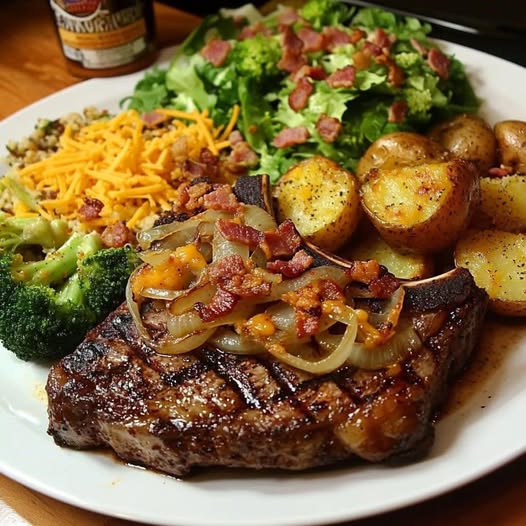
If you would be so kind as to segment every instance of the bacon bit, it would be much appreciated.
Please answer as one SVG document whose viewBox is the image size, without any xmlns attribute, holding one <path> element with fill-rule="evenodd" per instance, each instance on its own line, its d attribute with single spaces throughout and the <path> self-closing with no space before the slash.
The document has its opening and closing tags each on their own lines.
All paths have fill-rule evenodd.
<svg viewBox="0 0 526 526">
<path fill-rule="evenodd" d="M 368 286 L 368 288 L 371 292 L 375 298 L 382 299 L 386 299 L 391 297 L 394 292 L 400 287 L 400 281 L 394 276 L 388 272 L 386 272 L 377 279 L 373 279 Z"/>
<path fill-rule="evenodd" d="M 124 222 L 120 221 L 108 226 L 107 226 L 101 234 L 101 238 L 103 245 L 109 248 L 118 248 L 122 247 L 133 240 L 133 235 Z"/>
<path fill-rule="evenodd" d="M 196 161 L 191 159 L 187 159 L 183 161 L 181 168 L 185 176 L 192 178 L 193 177 L 200 177 L 204 176 L 205 170 L 204 166 Z"/>
<path fill-rule="evenodd" d="M 269 260 L 277 257 L 292 257 L 301 245 L 301 239 L 292 221 L 290 220 L 286 220 L 278 226 L 277 230 L 264 233 L 265 239 L 261 246 L 262 249 Z"/>
<path fill-rule="evenodd" d="M 261 22 L 257 22 L 249 26 L 244 26 L 239 35 L 238 40 L 244 40 L 250 38 L 254 38 L 257 34 L 261 34 L 265 36 L 272 36 L 272 30 L 266 26 Z"/>
<path fill-rule="evenodd" d="M 278 133 L 275 137 L 272 143 L 275 147 L 280 148 L 284 148 L 296 145 L 305 143 L 308 139 L 310 135 L 307 128 L 303 126 L 291 128 L 285 128 Z"/>
<path fill-rule="evenodd" d="M 240 243 L 248 246 L 252 250 L 258 247 L 260 243 L 264 241 L 265 237 L 262 232 L 248 225 L 244 225 L 224 219 L 219 219 L 217 222 L 217 227 L 219 231 L 227 240 Z"/>
<path fill-rule="evenodd" d="M 242 141 L 234 144 L 233 145 L 226 162 L 227 169 L 235 174 L 244 173 L 248 170 L 246 169 L 257 165 L 259 161 L 259 157 L 256 153 L 246 141 Z"/>
<path fill-rule="evenodd" d="M 231 44 L 227 41 L 219 39 L 210 39 L 201 50 L 201 54 L 204 58 L 210 62 L 216 67 L 222 66 L 225 62 L 231 49 Z"/>
<path fill-rule="evenodd" d="M 155 111 L 149 112 L 144 112 L 141 117 L 146 127 L 150 128 L 154 128 L 164 123 L 169 119 L 168 115 L 160 113 Z"/>
<path fill-rule="evenodd" d="M 382 49 L 371 41 L 366 41 L 363 46 L 362 49 L 363 52 L 369 54 L 373 56 L 378 56 L 382 55 Z"/>
<path fill-rule="evenodd" d="M 237 211 L 240 207 L 240 205 L 230 186 L 228 185 L 220 185 L 211 192 L 206 194 L 204 197 L 204 207 L 208 209 L 218 210 L 232 213 Z"/>
<path fill-rule="evenodd" d="M 375 30 L 372 41 L 381 49 L 382 49 L 384 53 L 387 49 L 387 54 L 393 42 L 387 34 L 382 28 L 378 27 Z"/>
<path fill-rule="evenodd" d="M 388 111 L 388 122 L 397 123 L 403 122 L 407 114 L 408 108 L 407 104 L 403 101 L 394 101 Z"/>
<path fill-rule="evenodd" d="M 325 42 L 325 49 L 332 51 L 337 47 L 352 43 L 352 35 L 336 27 L 325 27 L 322 32 L 323 37 Z"/>
<path fill-rule="evenodd" d="M 325 42 L 324 36 L 320 33 L 310 28 L 303 27 L 298 30 L 298 37 L 302 40 L 303 44 L 303 52 L 317 52 L 323 50 Z"/>
<path fill-rule="evenodd" d="M 201 319 L 205 322 L 210 322 L 215 320 L 232 312 L 239 299 L 235 294 L 220 288 L 219 287 L 207 306 L 201 302 L 195 302 L 194 309 L 198 314 Z"/>
<path fill-rule="evenodd" d="M 321 137 L 325 142 L 330 143 L 335 141 L 339 135 L 342 129 L 342 123 L 336 118 L 325 115 L 321 115 L 316 123 L 316 127 Z"/>
<path fill-rule="evenodd" d="M 244 262 L 240 255 L 231 255 L 224 258 L 211 267 L 209 273 L 210 279 L 213 284 L 238 296 L 244 298 L 251 298 L 265 296 L 269 295 L 271 291 L 271 283 L 264 279 L 264 275 L 258 272 L 251 261 Z"/>
<path fill-rule="evenodd" d="M 279 69 L 292 73 L 299 69 L 301 67 L 307 63 L 306 58 L 303 54 L 303 42 L 290 27 L 286 26 L 282 34 L 281 44 L 283 49 L 283 54 L 277 65 Z"/>
<path fill-rule="evenodd" d="M 215 155 L 211 150 L 205 147 L 201 149 L 199 156 L 199 161 L 205 166 L 204 172 L 204 176 L 209 178 L 212 180 L 218 180 L 220 175 L 220 161 L 219 156 Z"/>
<path fill-rule="evenodd" d="M 181 200 L 184 205 L 184 207 L 187 211 L 194 212 L 202 209 L 204 205 L 204 196 L 212 190 L 212 186 L 207 182 L 198 182 L 193 184 L 189 183 L 181 185 L 180 190 Z"/>
<path fill-rule="evenodd" d="M 295 312 L 296 332 L 298 337 L 301 338 L 314 335 L 318 332 L 319 324 L 322 314 L 322 303 L 327 300 L 336 301 L 345 301 L 345 297 L 339 286 L 331 280 L 317 280 L 297 290 L 283 295 L 282 299 L 293 307 Z"/>
<path fill-rule="evenodd" d="M 352 64 L 344 67 L 337 70 L 333 73 L 327 78 L 327 84 L 332 88 L 350 88 L 353 86 L 355 78 L 355 70 Z"/>
<path fill-rule="evenodd" d="M 357 70 L 365 70 L 369 68 L 371 61 L 371 54 L 364 52 L 366 51 L 359 50 L 352 55 L 353 64 Z"/>
<path fill-rule="evenodd" d="M 355 29 L 352 33 L 350 37 L 350 43 L 355 44 L 366 37 L 367 36 L 366 32 L 360 29 Z"/>
<path fill-rule="evenodd" d="M 325 70 L 320 66 L 315 66 L 305 65 L 300 68 L 291 76 L 291 80 L 295 82 L 299 81 L 302 78 L 306 77 L 310 78 L 314 80 L 323 80 L 327 78 L 327 74 Z"/>
<path fill-rule="evenodd" d="M 281 10 L 278 15 L 277 21 L 279 26 L 290 26 L 301 20 L 299 13 L 294 8 L 290 7 L 286 7 Z"/>
<path fill-rule="evenodd" d="M 233 146 L 238 143 L 243 142 L 244 140 L 243 136 L 240 131 L 236 130 L 233 130 L 229 135 L 228 140 L 232 146 Z"/>
<path fill-rule="evenodd" d="M 314 89 L 313 85 L 304 76 L 298 80 L 296 85 L 292 92 L 289 95 L 288 99 L 289 105 L 294 111 L 298 111 L 306 107 L 308 103 L 309 98 L 312 93 Z"/>
<path fill-rule="evenodd" d="M 488 170 L 488 174 L 493 177 L 504 177 L 512 174 L 513 171 L 511 167 L 502 164 L 498 167 L 493 167 Z"/>
<path fill-rule="evenodd" d="M 86 197 L 83 199 L 84 203 L 78 211 L 78 215 L 82 218 L 83 221 L 89 221 L 98 218 L 104 206 L 103 202 L 97 199 L 93 198 Z"/>
<path fill-rule="evenodd" d="M 441 79 L 446 80 L 449 76 L 449 67 L 450 63 L 449 59 L 446 55 L 436 48 L 432 48 L 429 52 L 428 57 L 428 63 L 431 68 L 436 72 Z"/>
<path fill-rule="evenodd" d="M 410 42 L 412 46 L 421 56 L 426 57 L 428 54 L 428 49 L 420 42 L 416 39 L 411 37 Z"/>
<path fill-rule="evenodd" d="M 367 285 L 374 280 L 379 278 L 382 270 L 379 264 L 376 260 L 369 260 L 367 261 L 353 261 L 351 266 L 346 271 L 346 273 L 352 281 L 365 284 Z"/>
<path fill-rule="evenodd" d="M 405 80 L 405 76 L 403 70 L 396 64 L 392 58 L 385 55 L 379 55 L 375 60 L 377 64 L 385 65 L 388 69 L 388 73 L 387 77 L 390 84 L 395 87 L 399 87 L 403 84 Z"/>
<path fill-rule="evenodd" d="M 277 260 L 267 263 L 267 269 L 275 273 L 280 273 L 287 278 L 294 278 L 300 275 L 313 265 L 314 258 L 302 249 L 294 254 L 291 260 L 287 261 L 283 260 Z"/>
</svg>

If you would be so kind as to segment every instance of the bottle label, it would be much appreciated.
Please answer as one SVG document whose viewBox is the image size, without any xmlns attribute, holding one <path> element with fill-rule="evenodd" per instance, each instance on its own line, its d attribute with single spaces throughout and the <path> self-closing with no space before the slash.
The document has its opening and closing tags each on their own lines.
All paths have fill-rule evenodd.
<svg viewBox="0 0 526 526">
<path fill-rule="evenodd" d="M 108 0 L 49 0 L 55 17 L 64 54 L 68 58 L 79 63 L 84 67 L 92 69 L 101 69 L 119 66 L 133 62 L 135 58 L 147 49 L 147 28 L 144 16 L 143 2 L 122 0 L 115 2 Z M 119 8 L 112 9 L 113 4 Z"/>
</svg>

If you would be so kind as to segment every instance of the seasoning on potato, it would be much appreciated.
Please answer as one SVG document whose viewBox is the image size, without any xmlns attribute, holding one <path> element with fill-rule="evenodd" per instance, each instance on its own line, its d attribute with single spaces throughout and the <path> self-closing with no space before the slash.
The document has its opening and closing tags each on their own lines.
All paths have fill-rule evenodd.
<svg viewBox="0 0 526 526">
<path fill-rule="evenodd" d="M 486 173 L 491 167 L 495 166 L 496 158 L 496 140 L 492 129 L 482 118 L 474 114 L 461 114 L 434 126 L 428 135 L 430 139 L 438 143 L 451 153 L 454 158 L 462 159 L 474 162 L 480 169 L 482 174 Z"/>
<path fill-rule="evenodd" d="M 327 158 L 320 156 L 314 156 L 299 163 L 290 169 L 280 180 L 275 189 L 278 215 L 280 222 L 288 218 L 292 220 L 303 237 L 314 244 L 331 251 L 337 250 L 347 242 L 357 226 L 361 211 L 357 180 L 354 175 Z"/>
<path fill-rule="evenodd" d="M 496 313 L 509 316 L 526 316 L 526 235 L 506 232 L 498 230 L 483 230 L 479 231 L 469 231 L 458 243 L 455 250 L 455 261 L 457 266 L 467 268 L 473 276 L 478 286 L 486 290 L 490 299 L 490 308 Z"/>
<path fill-rule="evenodd" d="M 494 130 L 498 148 L 498 157 L 500 164 L 504 165 L 512 169 L 512 173 L 526 173 L 526 122 L 516 120 L 500 121 L 495 125 Z"/>
<path fill-rule="evenodd" d="M 364 210 L 382 237 L 392 246 L 403 252 L 426 254 L 439 252 L 454 244 L 468 224 L 473 210 L 479 198 L 479 182 L 478 171 L 472 163 L 460 160 L 446 162 L 422 164 L 417 166 L 405 166 L 392 169 L 371 170 L 360 190 Z"/>
</svg>

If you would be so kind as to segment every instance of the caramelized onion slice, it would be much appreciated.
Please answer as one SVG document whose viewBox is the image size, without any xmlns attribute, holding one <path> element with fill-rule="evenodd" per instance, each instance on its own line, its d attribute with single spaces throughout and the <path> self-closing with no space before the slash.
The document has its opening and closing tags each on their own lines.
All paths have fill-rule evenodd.
<svg viewBox="0 0 526 526">
<path fill-rule="evenodd" d="M 251 355 L 265 352 L 265 347 L 257 342 L 253 340 L 244 337 L 238 334 L 234 330 L 227 328 L 219 328 L 210 339 L 210 343 L 222 351 L 234 354 L 245 355 Z"/>
<path fill-rule="evenodd" d="M 276 345 L 271 345 L 267 347 L 268 352 L 282 362 L 299 369 L 316 375 L 320 375 L 329 373 L 337 369 L 347 361 L 352 350 L 356 337 L 358 324 L 356 315 L 354 314 L 344 333 L 341 337 L 339 344 L 324 357 L 319 360 L 308 360 L 285 350 L 282 346 Z M 301 345 L 295 349 L 301 353 Z"/>
<path fill-rule="evenodd" d="M 151 338 L 146 328 L 143 324 L 138 303 L 135 300 L 133 296 L 132 286 L 133 278 L 138 269 L 136 269 L 132 274 L 128 280 L 125 291 L 125 296 L 128 309 L 136 326 L 140 336 L 144 342 L 149 342 Z"/>
<path fill-rule="evenodd" d="M 161 354 L 171 355 L 182 354 L 193 350 L 205 344 L 213 334 L 215 329 L 202 330 L 179 338 L 173 338 L 168 336 L 157 342 L 152 345 L 154 347 L 155 351 Z"/>
<path fill-rule="evenodd" d="M 395 335 L 385 343 L 372 347 L 367 347 L 362 343 L 355 343 L 347 360 L 347 364 L 364 369 L 372 370 L 384 368 L 399 362 L 403 359 L 411 352 L 420 348 L 423 344 L 410 323 L 400 324 Z"/>
<path fill-rule="evenodd" d="M 244 208 L 245 213 L 244 216 L 244 224 L 250 226 L 262 232 L 274 230 L 278 227 L 273 217 L 267 212 L 261 208 L 257 206 L 253 205 L 245 205 Z"/>
</svg>

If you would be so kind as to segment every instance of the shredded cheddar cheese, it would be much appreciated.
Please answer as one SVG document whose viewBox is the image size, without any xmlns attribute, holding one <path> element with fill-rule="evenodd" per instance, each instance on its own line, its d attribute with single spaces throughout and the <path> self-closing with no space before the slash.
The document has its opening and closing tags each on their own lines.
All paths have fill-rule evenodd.
<svg viewBox="0 0 526 526">
<path fill-rule="evenodd" d="M 59 140 L 59 149 L 49 157 L 18 170 L 18 175 L 23 185 L 38 198 L 38 211 L 31 211 L 21 203 L 15 202 L 13 209 L 15 215 L 29 215 L 36 212 L 50 219 L 57 218 L 78 222 L 80 230 L 100 230 L 121 220 L 132 230 L 139 228 L 143 219 L 171 208 L 171 204 L 177 197 L 177 185 L 182 176 L 181 160 L 188 159 L 197 160 L 202 149 L 206 147 L 216 155 L 223 149 L 231 146 L 228 137 L 239 117 L 239 108 L 234 105 L 229 125 L 216 128 L 207 111 L 186 113 L 178 110 L 162 109 L 155 111 L 172 119 L 170 127 L 158 133 L 145 134 L 145 123 L 135 110 L 124 111 L 109 120 L 97 120 L 74 134 L 71 127 L 67 126 Z M 96 199 L 103 205 L 97 216 L 91 219 L 78 212 L 88 199 Z"/>
</svg>

